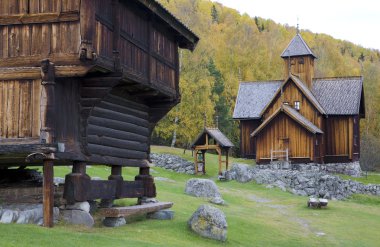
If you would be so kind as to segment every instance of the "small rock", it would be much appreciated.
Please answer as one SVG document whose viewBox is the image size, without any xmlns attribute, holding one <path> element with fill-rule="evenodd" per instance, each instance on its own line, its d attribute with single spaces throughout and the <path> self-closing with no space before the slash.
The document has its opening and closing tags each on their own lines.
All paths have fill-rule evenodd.
<svg viewBox="0 0 380 247">
<path fill-rule="evenodd" d="M 213 198 L 208 202 L 218 205 L 225 205 L 225 201 L 220 197 L 215 197 Z"/>
<path fill-rule="evenodd" d="M 147 218 L 151 219 L 164 220 L 170 220 L 174 218 L 174 211 L 169 209 L 165 209 L 167 210 L 162 210 L 152 213 L 147 214 Z"/>
<path fill-rule="evenodd" d="M 208 198 L 221 197 L 217 186 L 214 181 L 207 179 L 199 179 L 195 178 L 187 181 L 185 189 L 185 193 L 191 195 L 198 197 L 204 197 Z"/>
<path fill-rule="evenodd" d="M 155 203 L 160 202 L 155 198 L 143 197 L 138 199 L 138 204 L 145 205 L 143 204 Z"/>
<path fill-rule="evenodd" d="M 107 227 L 118 227 L 122 226 L 126 224 L 126 221 L 124 217 L 106 217 L 103 221 L 103 225 Z"/>
<path fill-rule="evenodd" d="M 80 210 L 84 211 L 88 213 L 90 212 L 90 204 L 86 201 L 84 202 L 78 202 L 74 204 L 70 205 L 66 205 L 66 209 L 76 210 Z"/>
<path fill-rule="evenodd" d="M 94 224 L 94 220 L 92 216 L 87 212 L 80 210 L 61 210 L 62 218 L 65 222 L 69 224 L 80 225 L 84 225 L 88 227 L 92 227 Z"/>
<path fill-rule="evenodd" d="M 226 218 L 223 212 L 217 208 L 207 205 L 201 205 L 188 221 L 188 224 L 191 230 L 200 235 L 204 237 L 213 239 L 221 241 L 226 241 L 227 237 L 227 223 Z"/>
<path fill-rule="evenodd" d="M 53 182 L 56 186 L 60 186 L 58 185 L 63 184 L 65 183 L 65 179 L 60 177 L 54 177 Z"/>
</svg>

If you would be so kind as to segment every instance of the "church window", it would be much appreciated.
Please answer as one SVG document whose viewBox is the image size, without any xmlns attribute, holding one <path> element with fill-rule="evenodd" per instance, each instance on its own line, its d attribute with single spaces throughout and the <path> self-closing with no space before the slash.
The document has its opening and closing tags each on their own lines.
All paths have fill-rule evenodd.
<svg viewBox="0 0 380 247">
<path fill-rule="evenodd" d="M 300 110 L 300 101 L 295 101 L 294 103 L 294 107 L 296 110 Z"/>
</svg>

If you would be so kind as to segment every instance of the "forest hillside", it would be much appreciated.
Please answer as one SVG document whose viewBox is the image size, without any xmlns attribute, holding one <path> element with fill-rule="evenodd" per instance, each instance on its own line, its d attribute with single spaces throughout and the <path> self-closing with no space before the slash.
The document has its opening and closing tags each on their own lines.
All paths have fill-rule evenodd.
<svg viewBox="0 0 380 247">
<path fill-rule="evenodd" d="M 181 103 L 174 108 L 159 124 L 155 129 L 152 140 L 156 144 L 174 145 L 178 147 L 187 147 L 197 135 L 204 125 L 205 117 L 207 126 L 214 126 L 216 117 L 218 117 L 219 128 L 236 144 L 235 153 L 239 154 L 239 124 L 231 118 L 240 81 L 252 81 L 278 79 L 284 79 L 284 66 L 281 54 L 296 33 L 296 27 L 276 23 L 272 20 L 242 15 L 238 11 L 208 0 L 159 0 L 159 2 L 177 17 L 201 38 L 195 52 L 181 51 L 180 55 L 181 71 Z M 339 40 L 325 34 L 313 33 L 307 30 L 300 30 L 303 37 L 318 58 L 316 62 L 316 77 L 364 76 L 364 80 L 366 107 L 366 119 L 361 121 L 362 147 L 362 161 L 372 168 L 376 164 L 380 164 L 380 155 L 376 151 L 380 146 L 380 50 L 367 49 L 347 41 Z"/>
</svg>

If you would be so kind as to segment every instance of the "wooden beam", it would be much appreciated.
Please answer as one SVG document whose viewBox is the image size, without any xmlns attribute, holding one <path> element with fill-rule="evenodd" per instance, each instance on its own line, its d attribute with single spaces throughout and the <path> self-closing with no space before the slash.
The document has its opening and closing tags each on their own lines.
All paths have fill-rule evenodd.
<svg viewBox="0 0 380 247">
<path fill-rule="evenodd" d="M 40 55 L 32 56 L 12 57 L 4 58 L 0 59 L 0 67 L 39 67 L 41 64 L 41 60 L 45 59 L 49 59 L 52 62 L 57 66 L 67 65 L 71 66 L 76 65 L 80 65 L 84 64 L 78 59 L 78 54 L 57 54 L 53 53 L 46 56 Z"/>
<path fill-rule="evenodd" d="M 54 13 L 48 13 L 28 14 L 6 15 L 0 16 L 0 26 L 11 25 L 15 25 L 36 24 L 56 23 L 61 22 L 73 22 L 78 21 L 80 20 L 80 16 L 78 11 L 70 11 L 72 12 Z"/>
<path fill-rule="evenodd" d="M 104 216 L 105 217 L 125 217 L 141 215 L 148 213 L 170 208 L 174 205 L 170 202 L 159 202 L 157 203 L 151 203 L 142 205 L 138 205 L 126 207 L 103 208 L 99 210 L 100 215 Z"/>
<path fill-rule="evenodd" d="M 40 67 L 17 67 L 13 68 L 0 68 L 0 80 L 20 80 L 37 79 L 41 78 L 41 71 Z M 55 66 L 55 73 L 56 77 L 83 77 L 91 70 L 93 66 Z"/>
<path fill-rule="evenodd" d="M 54 165 L 52 160 L 44 160 L 43 165 L 43 225 L 46 227 L 53 227 L 54 219 L 53 209 L 54 203 L 54 183 L 53 185 L 54 172 L 53 165 Z"/>
</svg>

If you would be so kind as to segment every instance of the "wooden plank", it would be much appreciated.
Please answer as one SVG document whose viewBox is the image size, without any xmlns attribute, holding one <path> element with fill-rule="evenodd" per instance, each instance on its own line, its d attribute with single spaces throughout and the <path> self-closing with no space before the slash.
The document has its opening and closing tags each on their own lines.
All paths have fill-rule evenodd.
<svg viewBox="0 0 380 247">
<path fill-rule="evenodd" d="M 54 183 L 53 185 L 54 172 L 53 165 L 54 165 L 52 160 L 46 160 L 44 161 L 43 170 L 43 223 L 44 227 L 53 227 L 54 216 L 53 212 L 54 200 Z"/>
<path fill-rule="evenodd" d="M 79 11 L 71 11 L 73 12 L 53 13 L 46 13 L 26 14 L 8 15 L 4 15 L 0 16 L 0 26 L 15 25 L 38 24 L 54 23 L 69 22 L 76 22 L 80 20 L 80 18 Z"/>
<path fill-rule="evenodd" d="M 62 54 L 52 53 L 48 55 L 40 55 L 41 49 L 37 43 L 33 43 L 32 46 L 32 56 L 34 51 L 35 56 L 21 57 L 14 57 L 4 58 L 0 59 L 0 67 L 39 67 L 41 64 L 41 60 L 48 59 L 53 62 L 56 66 L 71 65 L 69 66 L 79 65 L 83 65 L 78 58 L 78 54 Z M 56 43 L 52 41 L 52 52 L 59 51 Z M 4 52 L 9 50 L 4 48 Z M 38 38 L 37 41 L 41 39 Z M 59 39 L 59 36 L 56 37 Z M 54 44 L 55 46 L 55 51 L 54 48 Z"/>
<path fill-rule="evenodd" d="M 31 137 L 31 130 L 32 126 L 31 117 L 31 112 L 32 100 L 31 95 L 32 81 L 23 81 L 21 82 L 20 83 L 20 105 L 19 110 L 18 137 L 21 138 L 27 137 Z"/>
<path fill-rule="evenodd" d="M 31 97 L 31 105 L 32 103 L 31 110 L 32 110 L 31 119 L 32 124 L 31 135 L 33 137 L 39 137 L 40 135 L 41 124 L 40 117 L 40 113 L 41 93 L 41 80 L 34 80 L 32 83 L 32 87 L 31 92 L 32 96 Z"/>
<path fill-rule="evenodd" d="M 103 208 L 99 210 L 100 215 L 104 216 L 105 217 L 125 217 L 141 215 L 148 213 L 154 212 L 165 209 L 171 208 L 174 204 L 171 202 L 159 202 L 155 203 L 151 203 L 142 205 L 138 205 L 126 207 Z"/>
</svg>

